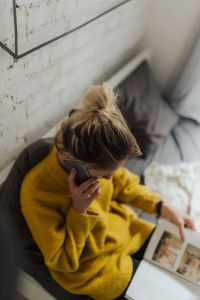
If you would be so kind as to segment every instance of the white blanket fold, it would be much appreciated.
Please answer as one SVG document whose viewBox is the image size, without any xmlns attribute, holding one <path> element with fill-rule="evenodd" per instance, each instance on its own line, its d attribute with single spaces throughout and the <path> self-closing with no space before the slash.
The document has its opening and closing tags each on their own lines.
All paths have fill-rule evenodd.
<svg viewBox="0 0 200 300">
<path fill-rule="evenodd" d="M 161 165 L 153 161 L 146 169 L 144 172 L 144 176 L 145 184 L 153 191 L 160 192 L 163 196 L 165 201 L 175 207 L 184 212 L 189 213 L 194 220 L 198 231 L 200 232 L 200 162 L 190 163 L 185 163 L 185 162 L 173 165 Z"/>
</svg>

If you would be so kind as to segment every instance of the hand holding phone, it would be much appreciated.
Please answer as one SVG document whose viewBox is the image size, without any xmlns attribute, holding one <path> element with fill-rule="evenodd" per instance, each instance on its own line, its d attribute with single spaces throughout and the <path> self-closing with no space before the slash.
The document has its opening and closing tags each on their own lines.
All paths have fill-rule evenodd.
<svg viewBox="0 0 200 300">
<path fill-rule="evenodd" d="M 69 185 L 72 198 L 72 205 L 74 209 L 80 213 L 86 213 L 88 207 L 91 203 L 98 195 L 100 192 L 99 182 L 96 179 L 92 178 L 88 179 L 78 186 L 77 186 L 75 182 L 75 178 L 77 173 L 76 168 L 75 170 L 74 167 L 69 176 Z"/>
</svg>

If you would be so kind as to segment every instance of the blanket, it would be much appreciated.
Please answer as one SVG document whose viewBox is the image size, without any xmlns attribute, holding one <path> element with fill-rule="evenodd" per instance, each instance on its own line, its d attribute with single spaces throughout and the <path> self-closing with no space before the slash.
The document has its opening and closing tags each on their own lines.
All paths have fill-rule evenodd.
<svg viewBox="0 0 200 300">
<path fill-rule="evenodd" d="M 172 165 L 161 165 L 156 162 L 152 162 L 144 171 L 144 181 L 147 186 L 153 191 L 158 192 L 162 194 L 166 202 L 184 212 L 188 213 L 193 219 L 195 223 L 198 232 L 200 232 L 200 162 L 188 163 L 184 162 Z"/>
</svg>

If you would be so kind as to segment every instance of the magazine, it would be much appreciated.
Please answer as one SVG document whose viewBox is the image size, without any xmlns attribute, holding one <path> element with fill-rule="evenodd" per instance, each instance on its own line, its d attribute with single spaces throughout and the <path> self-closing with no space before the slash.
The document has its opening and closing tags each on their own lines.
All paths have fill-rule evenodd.
<svg viewBox="0 0 200 300">
<path fill-rule="evenodd" d="M 183 241 L 180 236 L 178 227 L 171 223 L 161 218 L 152 236 L 145 252 L 144 258 L 140 264 L 126 292 L 125 299 L 134 300 L 161 300 L 159 299 L 166 300 L 172 299 L 181 300 L 200 300 L 200 234 L 194 231 L 185 228 L 185 240 Z"/>
</svg>

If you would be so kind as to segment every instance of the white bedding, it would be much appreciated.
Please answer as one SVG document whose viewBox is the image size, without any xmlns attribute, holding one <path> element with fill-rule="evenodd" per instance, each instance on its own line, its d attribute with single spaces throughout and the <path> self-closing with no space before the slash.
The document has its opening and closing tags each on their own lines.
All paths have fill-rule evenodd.
<svg viewBox="0 0 200 300">
<path fill-rule="evenodd" d="M 197 228 L 197 231 L 200 232 L 200 162 L 190 163 L 186 163 L 184 162 L 173 165 L 162 165 L 155 162 L 152 162 L 146 169 L 144 172 L 144 180 L 146 185 L 153 191 L 160 192 L 163 196 L 165 201 L 179 209 L 190 214 L 194 220 Z"/>
</svg>

